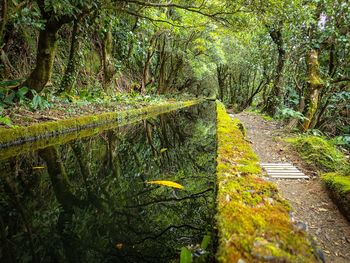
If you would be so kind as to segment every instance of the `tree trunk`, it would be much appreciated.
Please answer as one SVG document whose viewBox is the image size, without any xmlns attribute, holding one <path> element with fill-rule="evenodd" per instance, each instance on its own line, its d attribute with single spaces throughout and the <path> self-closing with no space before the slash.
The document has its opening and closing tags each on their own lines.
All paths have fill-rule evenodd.
<svg viewBox="0 0 350 263">
<path fill-rule="evenodd" d="M 308 102 L 307 109 L 305 115 L 306 118 L 303 124 L 303 130 L 309 130 L 310 126 L 313 121 L 314 116 L 317 110 L 319 103 L 319 94 L 323 87 L 323 82 L 320 76 L 320 70 L 318 58 L 318 50 L 312 49 L 307 55 L 307 65 L 308 83 L 307 81 L 308 88 L 306 100 Z"/>
<path fill-rule="evenodd" d="M 146 60 L 143 69 L 143 74 L 141 82 L 141 88 L 140 90 L 142 94 L 145 94 L 146 92 L 146 87 L 150 84 L 152 83 L 152 79 L 150 79 L 150 68 L 152 59 L 155 52 L 155 46 L 157 42 L 158 34 L 159 33 L 157 33 L 153 35 L 150 41 L 149 48 L 148 48 Z"/>
<path fill-rule="evenodd" d="M 71 91 L 73 86 L 75 85 L 78 71 L 78 67 L 79 57 L 78 53 L 80 46 L 79 36 L 80 30 L 80 24 L 79 20 L 75 20 L 74 23 L 72 31 L 69 57 L 67 67 L 64 74 L 60 87 L 60 92 L 67 91 L 65 92 L 69 92 Z"/>
<path fill-rule="evenodd" d="M 224 90 L 226 86 L 226 80 L 228 76 L 227 72 L 228 68 L 226 65 L 217 65 L 217 76 L 219 88 L 219 98 L 222 102 L 224 99 Z"/>
<path fill-rule="evenodd" d="M 165 50 L 166 42 L 166 36 L 163 37 L 163 42 L 161 45 L 159 57 L 159 65 L 160 65 L 159 69 L 158 88 L 158 94 L 164 94 L 166 91 L 166 69 L 166 65 L 167 55 Z"/>
<path fill-rule="evenodd" d="M 7 0 L 2 0 L 0 16 L 0 47 L 1 49 L 4 41 L 4 34 L 5 28 L 7 21 L 7 13 L 8 7 Z"/>
<path fill-rule="evenodd" d="M 273 41 L 277 45 L 278 53 L 278 61 L 275 72 L 275 76 L 273 82 L 273 86 L 268 98 L 267 103 L 265 106 L 264 111 L 268 113 L 269 115 L 274 116 L 277 112 L 278 108 L 282 105 L 283 89 L 283 75 L 285 60 L 285 54 L 284 43 L 281 29 L 274 29 L 269 33 Z"/>
<path fill-rule="evenodd" d="M 44 29 L 41 30 L 39 34 L 39 38 L 37 52 L 36 65 L 34 69 L 23 85 L 29 87 L 27 88 L 33 89 L 38 93 L 42 91 L 45 86 L 51 78 L 54 60 L 57 47 L 58 32 L 62 25 L 59 23 L 55 24 L 51 23 L 47 23 Z"/>
<path fill-rule="evenodd" d="M 103 45 L 102 54 L 103 62 L 104 84 L 104 90 L 108 92 L 108 86 L 113 77 L 115 73 L 115 70 L 113 62 L 113 36 L 111 30 L 109 30 L 104 34 Z"/>
<path fill-rule="evenodd" d="M 0 66 L 0 79 L 2 80 L 8 76 L 9 74 L 8 66 L 7 65 L 6 60 L 8 60 L 6 55 L 4 51 L 3 52 L 4 40 L 4 34 L 5 28 L 7 21 L 7 15 L 8 5 L 7 0 L 1 0 L 3 1 L 0 7 L 1 8 L 0 17 Z"/>
<path fill-rule="evenodd" d="M 45 162 L 47 166 L 49 176 L 51 181 L 52 187 L 58 202 L 62 205 L 63 208 L 68 211 L 73 209 L 73 207 L 81 207 L 83 203 L 76 197 L 74 195 L 71 191 L 70 186 L 66 172 L 62 161 L 59 153 L 56 147 L 51 146 L 44 149 L 39 150 L 39 155 Z"/>
</svg>

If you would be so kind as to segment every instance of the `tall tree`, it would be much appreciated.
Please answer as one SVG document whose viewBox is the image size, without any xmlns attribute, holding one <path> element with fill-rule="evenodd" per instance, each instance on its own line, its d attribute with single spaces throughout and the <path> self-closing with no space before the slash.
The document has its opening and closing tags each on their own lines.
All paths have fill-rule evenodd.
<svg viewBox="0 0 350 263">
<path fill-rule="evenodd" d="M 67 6 L 63 6 L 59 1 L 48 2 L 44 0 L 36 0 L 42 17 L 45 21 L 44 28 L 40 30 L 39 35 L 37 50 L 36 63 L 34 69 L 26 80 L 22 85 L 39 92 L 42 90 L 51 78 L 54 60 L 57 48 L 58 32 L 62 27 L 63 25 L 73 21 L 76 16 L 89 12 L 92 6 L 96 7 L 96 4 L 88 3 L 91 1 L 83 2 L 73 0 L 66 2 Z"/>
<path fill-rule="evenodd" d="M 285 50 L 283 36 L 282 31 L 283 33 L 283 26 L 280 22 L 279 25 L 270 29 L 269 34 L 271 38 L 276 46 L 278 51 L 278 57 L 274 75 L 272 89 L 270 93 L 266 104 L 264 110 L 271 115 L 274 116 L 283 103 L 283 75 L 286 56 L 286 52 Z"/>
</svg>

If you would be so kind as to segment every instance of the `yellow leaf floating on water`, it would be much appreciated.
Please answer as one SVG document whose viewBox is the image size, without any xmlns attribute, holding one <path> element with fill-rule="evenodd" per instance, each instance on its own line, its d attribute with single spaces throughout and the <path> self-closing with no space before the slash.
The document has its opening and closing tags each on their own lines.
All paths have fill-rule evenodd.
<svg viewBox="0 0 350 263">
<path fill-rule="evenodd" d="M 168 148 L 162 148 L 161 150 L 160 148 L 160 153 L 162 153 L 168 150 L 166 149 Z"/>
<path fill-rule="evenodd" d="M 182 185 L 172 181 L 162 180 L 158 180 L 154 181 L 150 181 L 146 183 L 153 184 L 154 184 L 166 186 L 179 189 L 184 189 L 184 185 L 183 187 Z"/>
<path fill-rule="evenodd" d="M 45 169 L 45 167 L 43 166 L 34 166 L 36 167 L 32 167 L 32 169 Z"/>
</svg>

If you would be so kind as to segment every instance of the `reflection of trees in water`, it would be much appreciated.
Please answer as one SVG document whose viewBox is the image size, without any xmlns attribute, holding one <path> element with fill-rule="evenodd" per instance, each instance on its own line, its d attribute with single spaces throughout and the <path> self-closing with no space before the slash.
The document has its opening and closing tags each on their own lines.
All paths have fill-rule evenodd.
<svg viewBox="0 0 350 263">
<path fill-rule="evenodd" d="M 215 142 L 213 116 L 216 112 L 212 107 L 207 111 L 203 109 L 190 109 L 184 114 L 174 113 L 147 120 L 133 126 L 120 127 L 118 130 L 108 131 L 96 137 L 79 140 L 59 147 L 49 147 L 27 156 L 17 157 L 7 161 L 1 175 L 1 256 L 1 260 L 6 262 L 29 261 L 43 262 L 54 261 L 80 262 L 111 261 L 130 262 L 140 261 L 145 262 L 168 261 L 175 257 L 181 247 L 191 244 L 199 243 L 206 232 L 211 230 L 214 208 Z M 186 187 L 183 191 L 147 184 L 146 180 L 170 180 L 179 182 Z M 37 166 L 46 168 L 32 169 Z M 199 116 L 203 112 L 205 118 Z"/>
</svg>

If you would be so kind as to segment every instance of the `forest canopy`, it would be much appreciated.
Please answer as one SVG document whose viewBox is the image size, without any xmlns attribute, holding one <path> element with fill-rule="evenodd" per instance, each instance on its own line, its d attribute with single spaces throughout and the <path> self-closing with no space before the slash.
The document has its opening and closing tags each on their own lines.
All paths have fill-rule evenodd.
<svg viewBox="0 0 350 263">
<path fill-rule="evenodd" d="M 1 112 L 19 103 L 29 103 L 49 108 L 50 102 L 67 97 L 71 100 L 76 97 L 93 100 L 112 97 L 122 93 L 139 93 L 142 97 L 157 95 L 181 96 L 185 94 L 203 97 L 216 97 L 238 112 L 253 106 L 272 116 L 286 120 L 290 126 L 305 131 L 317 129 L 332 136 L 340 136 L 342 141 L 349 141 L 350 58 L 350 5 L 344 0 L 247 1 L 243 0 L 235 1 L 199 0 L 195 1 L 109 0 L 89 1 L 73 0 L 2 0 L 0 16 L 0 106 Z"/>
</svg>

